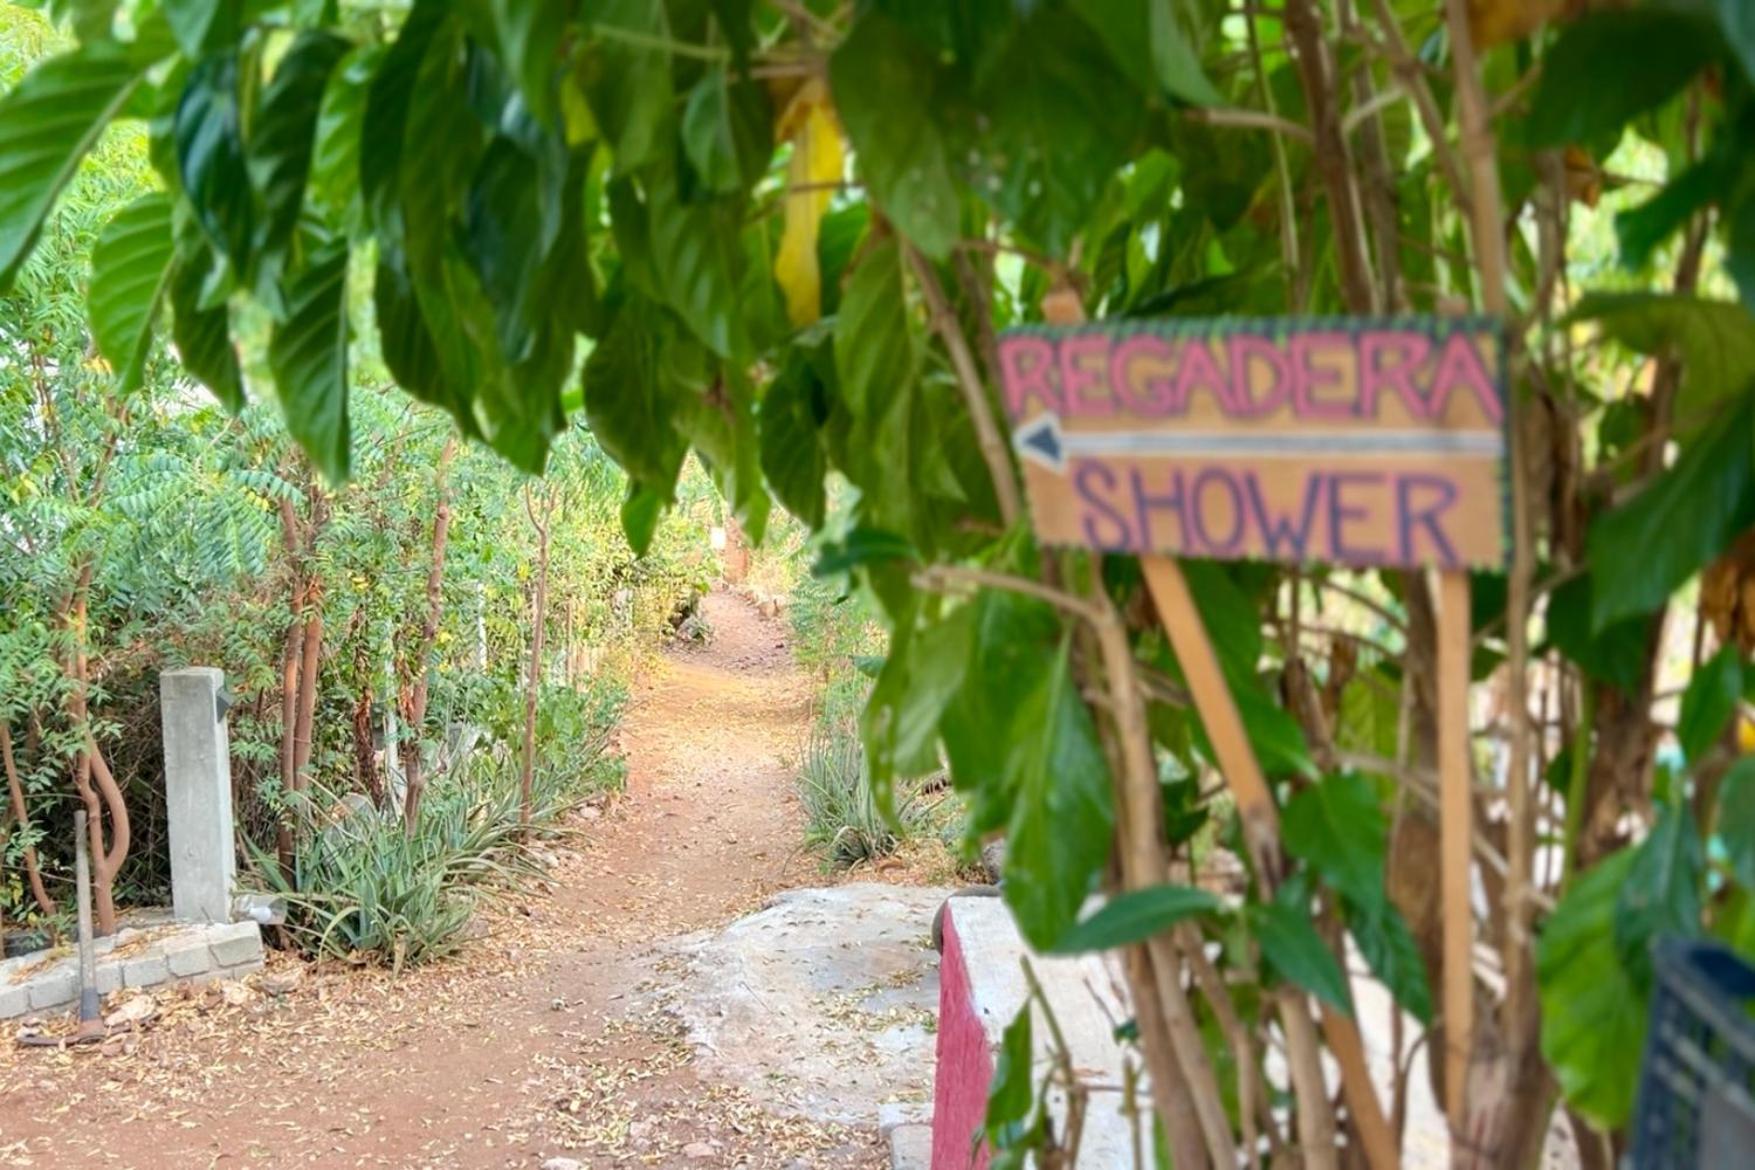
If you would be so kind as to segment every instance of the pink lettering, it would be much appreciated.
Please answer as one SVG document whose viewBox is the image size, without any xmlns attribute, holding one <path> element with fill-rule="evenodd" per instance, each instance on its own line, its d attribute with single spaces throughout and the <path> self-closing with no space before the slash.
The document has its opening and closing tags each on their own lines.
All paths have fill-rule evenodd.
<svg viewBox="0 0 1755 1170">
<path fill-rule="evenodd" d="M 1029 406 L 1032 399 L 1038 400 L 1045 409 L 1059 413 L 1064 409 L 1050 377 L 1054 356 L 1054 344 L 1043 338 L 1028 336 L 1012 336 L 1002 340 L 998 348 L 1007 408 L 1013 419 L 1023 419 L 1030 413 Z"/>
<path fill-rule="evenodd" d="M 1378 415 L 1378 397 L 1385 387 L 1397 394 L 1412 417 L 1419 420 L 1427 417 L 1428 405 L 1412 382 L 1413 371 L 1428 360 L 1432 347 L 1430 339 L 1420 333 L 1366 331 L 1359 340 L 1360 415 L 1374 420 Z"/>
</svg>

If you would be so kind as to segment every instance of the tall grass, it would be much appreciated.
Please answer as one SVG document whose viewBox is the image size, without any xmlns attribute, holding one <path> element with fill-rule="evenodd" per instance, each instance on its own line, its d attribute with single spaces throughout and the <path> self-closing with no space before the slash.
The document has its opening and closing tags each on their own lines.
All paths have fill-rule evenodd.
<svg viewBox="0 0 1755 1170">
<path fill-rule="evenodd" d="M 895 853 L 902 842 L 931 829 L 931 808 L 915 788 L 898 783 L 895 795 L 895 819 L 886 819 L 874 795 L 856 723 L 848 717 L 828 717 L 826 713 L 812 722 L 798 778 L 798 788 L 807 819 L 806 844 L 822 853 L 826 862 L 834 868 L 847 868 Z"/>
</svg>

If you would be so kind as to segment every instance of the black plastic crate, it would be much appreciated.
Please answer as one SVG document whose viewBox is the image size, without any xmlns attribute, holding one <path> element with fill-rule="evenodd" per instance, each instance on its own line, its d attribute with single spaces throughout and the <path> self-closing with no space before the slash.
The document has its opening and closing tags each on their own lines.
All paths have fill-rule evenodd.
<svg viewBox="0 0 1755 1170">
<path fill-rule="evenodd" d="M 1718 942 L 1667 939 L 1654 950 L 1655 982 L 1628 1166 L 1635 1170 L 1748 1170 L 1755 1167 L 1755 1016 L 1755 969 Z"/>
</svg>

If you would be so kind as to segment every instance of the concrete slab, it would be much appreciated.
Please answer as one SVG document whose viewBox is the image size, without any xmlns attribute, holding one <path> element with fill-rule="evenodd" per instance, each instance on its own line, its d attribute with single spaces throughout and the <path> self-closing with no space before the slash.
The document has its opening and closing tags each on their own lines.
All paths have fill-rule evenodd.
<svg viewBox="0 0 1755 1170">
<path fill-rule="evenodd" d="M 938 960 L 930 945 L 930 921 L 949 891 L 933 888 L 856 884 L 828 889 L 796 890 L 779 895 L 768 907 L 717 930 L 666 943 L 664 950 L 681 961 L 682 975 L 660 996 L 683 1021 L 703 1072 L 741 1086 L 771 1109 L 851 1126 L 877 1126 L 885 1106 L 925 1106 L 931 1096 Z"/>
<path fill-rule="evenodd" d="M 890 1136 L 890 1170 L 930 1170 L 932 1151 L 932 1130 L 930 1125 L 917 1124 L 898 1127 Z"/>
</svg>

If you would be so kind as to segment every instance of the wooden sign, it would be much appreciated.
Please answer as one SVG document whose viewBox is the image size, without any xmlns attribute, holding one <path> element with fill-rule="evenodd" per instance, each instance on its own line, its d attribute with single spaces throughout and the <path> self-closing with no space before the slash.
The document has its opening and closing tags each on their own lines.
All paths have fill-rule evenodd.
<svg viewBox="0 0 1755 1170">
<path fill-rule="evenodd" d="M 1506 416 L 1501 337 L 1497 324 L 1482 319 L 1285 319 L 1235 318 L 1011 330 L 999 343 L 1003 389 L 1038 534 L 1046 542 L 1122 552 L 1364 566 L 1498 567 L 1507 560 Z"/>
</svg>

